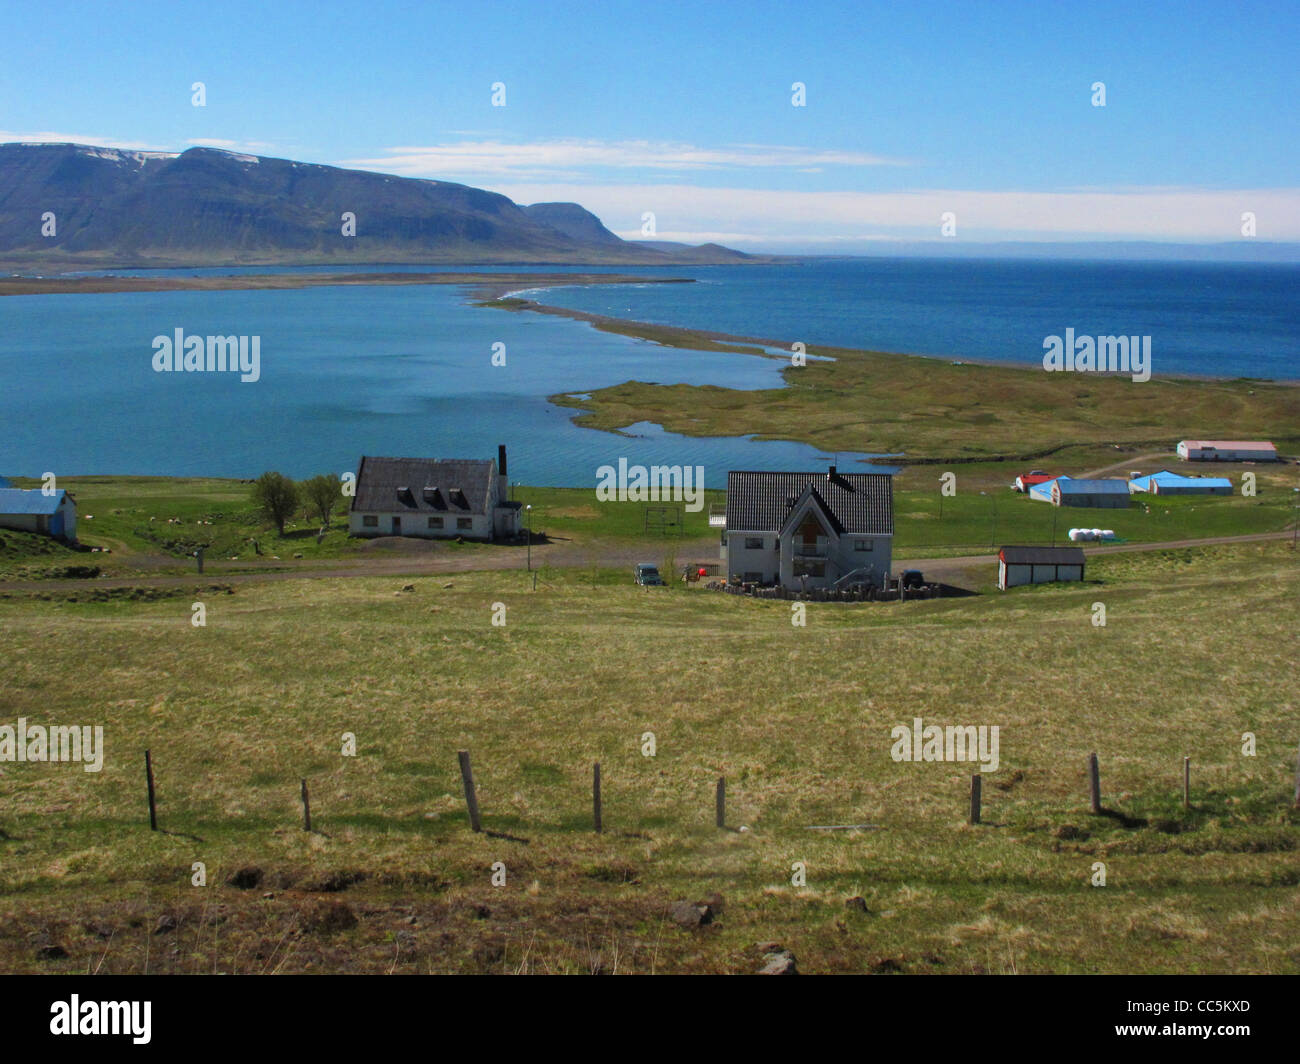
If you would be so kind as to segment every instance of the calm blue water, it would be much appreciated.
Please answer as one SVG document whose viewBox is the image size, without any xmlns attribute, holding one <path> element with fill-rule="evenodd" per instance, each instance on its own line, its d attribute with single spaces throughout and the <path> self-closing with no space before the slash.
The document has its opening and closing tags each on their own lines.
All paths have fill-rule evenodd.
<svg viewBox="0 0 1300 1064">
<path fill-rule="evenodd" d="M 630 464 L 701 464 L 709 487 L 724 487 L 728 468 L 817 469 L 835 458 L 803 444 L 742 438 L 693 439 L 665 433 L 655 425 L 629 426 L 625 436 L 576 427 L 570 411 L 545 401 L 550 393 L 586 391 L 632 379 L 666 384 L 687 382 L 749 389 L 779 387 L 781 362 L 751 356 L 678 350 L 601 332 L 567 319 L 473 307 L 459 286 L 382 287 L 378 286 L 271 291 L 189 292 L 11 297 L 0 300 L 0 473 L 19 475 L 96 473 L 249 476 L 274 468 L 293 476 L 354 469 L 361 454 L 493 458 L 498 442 L 507 444 L 511 480 L 561 486 L 594 486 L 597 468 L 626 456 Z M 243 384 L 236 374 L 158 373 L 152 369 L 153 338 L 179 327 L 195 335 L 260 335 L 261 380 Z M 492 344 L 506 343 L 506 366 L 491 365 Z"/>
<path fill-rule="evenodd" d="M 1195 375 L 1300 379 L 1300 264 L 1209 264 L 983 260 L 861 259 L 811 262 L 801 265 L 691 268 L 700 284 L 547 289 L 540 301 L 589 312 L 780 340 L 1042 366 L 1043 339 L 1073 326 L 1076 335 L 1151 335 L 1153 376 Z"/>
<path fill-rule="evenodd" d="M 747 356 L 667 349 L 556 317 L 473 308 L 461 287 L 373 287 L 270 292 L 187 292 L 3 298 L 0 307 L 0 473 L 30 475 L 46 472 L 250 476 L 274 467 L 295 476 L 354 468 L 360 454 L 492 456 L 499 441 L 508 444 L 512 481 L 590 487 L 597 467 L 625 456 L 631 463 L 704 465 L 707 485 L 721 488 L 728 469 L 817 469 L 834 459 L 806 445 L 735 437 L 696 440 L 637 425 L 625 437 L 574 427 L 571 411 L 548 404 L 547 394 L 591 390 L 631 379 L 752 389 L 779 387 L 781 362 Z M 960 358 L 1041 364 L 1043 336 L 1062 333 L 1152 335 L 1154 376 L 1184 373 L 1293 379 L 1300 374 L 1300 266 L 872 259 L 769 266 L 637 269 L 649 276 L 690 276 L 699 283 L 550 289 L 539 298 L 573 309 L 747 335 Z M 178 327 L 190 334 L 244 334 L 261 336 L 261 381 L 242 384 L 234 374 L 158 374 L 151 369 L 152 339 Z M 495 342 L 506 343 L 507 366 L 490 365 Z M 153 272 L 205 274 L 250 271 L 197 269 Z M 456 268 L 348 266 L 343 270 Z"/>
</svg>

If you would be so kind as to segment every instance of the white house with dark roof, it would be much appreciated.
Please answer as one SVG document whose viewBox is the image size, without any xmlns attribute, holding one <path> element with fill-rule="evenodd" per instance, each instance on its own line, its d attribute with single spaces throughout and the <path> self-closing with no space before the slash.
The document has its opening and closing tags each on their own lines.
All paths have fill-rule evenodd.
<svg viewBox="0 0 1300 1064">
<path fill-rule="evenodd" d="M 892 475 L 880 473 L 839 473 L 833 465 L 827 473 L 800 473 L 731 471 L 728 476 L 725 521 L 720 550 L 723 572 L 741 582 L 800 588 L 848 587 L 857 585 L 884 586 L 892 563 Z"/>
<path fill-rule="evenodd" d="M 520 503 L 509 501 L 505 446 L 498 447 L 498 460 L 478 460 L 376 457 L 362 456 L 349 516 L 349 534 L 360 537 L 403 536 L 423 538 L 457 538 L 489 541 L 512 538 L 520 533 Z"/>
</svg>

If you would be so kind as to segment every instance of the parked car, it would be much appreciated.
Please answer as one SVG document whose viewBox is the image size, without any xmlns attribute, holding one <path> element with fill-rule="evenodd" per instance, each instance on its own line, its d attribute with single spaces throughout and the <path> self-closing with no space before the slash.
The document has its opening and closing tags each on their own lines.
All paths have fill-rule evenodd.
<svg viewBox="0 0 1300 1064">
<path fill-rule="evenodd" d="M 905 589 L 913 589 L 922 587 L 924 583 L 922 572 L 919 570 L 912 569 L 906 570 L 901 574 L 900 586 Z"/>
<path fill-rule="evenodd" d="M 638 586 L 666 586 L 658 570 L 656 565 L 648 563 L 637 563 L 634 572 L 635 581 Z"/>
</svg>

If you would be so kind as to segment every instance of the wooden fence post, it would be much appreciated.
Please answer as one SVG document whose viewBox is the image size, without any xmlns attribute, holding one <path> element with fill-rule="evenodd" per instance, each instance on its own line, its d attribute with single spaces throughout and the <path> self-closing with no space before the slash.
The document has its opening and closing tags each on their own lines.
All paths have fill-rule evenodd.
<svg viewBox="0 0 1300 1064">
<path fill-rule="evenodd" d="M 1090 802 L 1092 814 L 1098 815 L 1102 812 L 1099 773 L 1099 764 L 1096 752 L 1090 754 L 1089 763 Z"/>
<path fill-rule="evenodd" d="M 303 809 L 303 830 L 307 832 L 311 831 L 311 822 L 308 787 L 305 778 L 301 778 L 301 798 Z"/>
<path fill-rule="evenodd" d="M 969 824 L 978 825 L 981 821 L 981 803 L 982 777 L 979 773 L 971 776 Z"/>
<path fill-rule="evenodd" d="M 151 830 L 157 831 L 155 788 L 150 752 L 147 748 L 145 752 L 147 787 L 150 823 Z"/>
<path fill-rule="evenodd" d="M 1298 753 L 1295 783 L 1294 807 L 1300 810 L 1300 753 Z"/>
<path fill-rule="evenodd" d="M 472 830 L 477 833 L 481 831 L 481 826 L 478 806 L 469 755 L 468 751 L 459 751 L 458 756 L 464 791 Z"/>
<path fill-rule="evenodd" d="M 593 816 L 595 833 L 602 833 L 602 811 L 601 788 L 601 771 L 600 762 L 595 762 L 593 768 Z"/>
<path fill-rule="evenodd" d="M 1183 807 L 1184 811 L 1190 810 L 1190 757 L 1185 755 L 1183 766 Z"/>
<path fill-rule="evenodd" d="M 716 787 L 715 809 L 716 823 L 717 828 L 721 829 L 725 827 L 725 777 L 719 777 Z"/>
</svg>

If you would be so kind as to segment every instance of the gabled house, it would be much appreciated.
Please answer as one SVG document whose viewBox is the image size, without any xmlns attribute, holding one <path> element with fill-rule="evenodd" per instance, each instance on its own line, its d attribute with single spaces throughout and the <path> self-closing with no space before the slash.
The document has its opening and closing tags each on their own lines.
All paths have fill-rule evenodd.
<svg viewBox="0 0 1300 1064">
<path fill-rule="evenodd" d="M 76 542 L 76 504 L 67 491 L 60 489 L 48 495 L 39 489 L 18 489 L 0 486 L 0 528 L 44 534 L 71 543 Z"/>
<path fill-rule="evenodd" d="M 725 521 L 720 550 L 723 572 L 733 579 L 749 583 L 784 586 L 797 589 L 884 585 L 890 572 L 893 529 L 891 474 L 842 474 L 832 465 L 827 473 L 800 473 L 733 471 L 728 474 Z"/>
<path fill-rule="evenodd" d="M 349 514 L 349 534 L 357 537 L 402 536 L 425 538 L 461 538 L 487 541 L 510 538 L 519 534 L 521 505 L 508 499 L 505 446 L 498 447 L 498 460 L 452 460 L 363 456 L 357 476 L 356 487 Z"/>
</svg>

